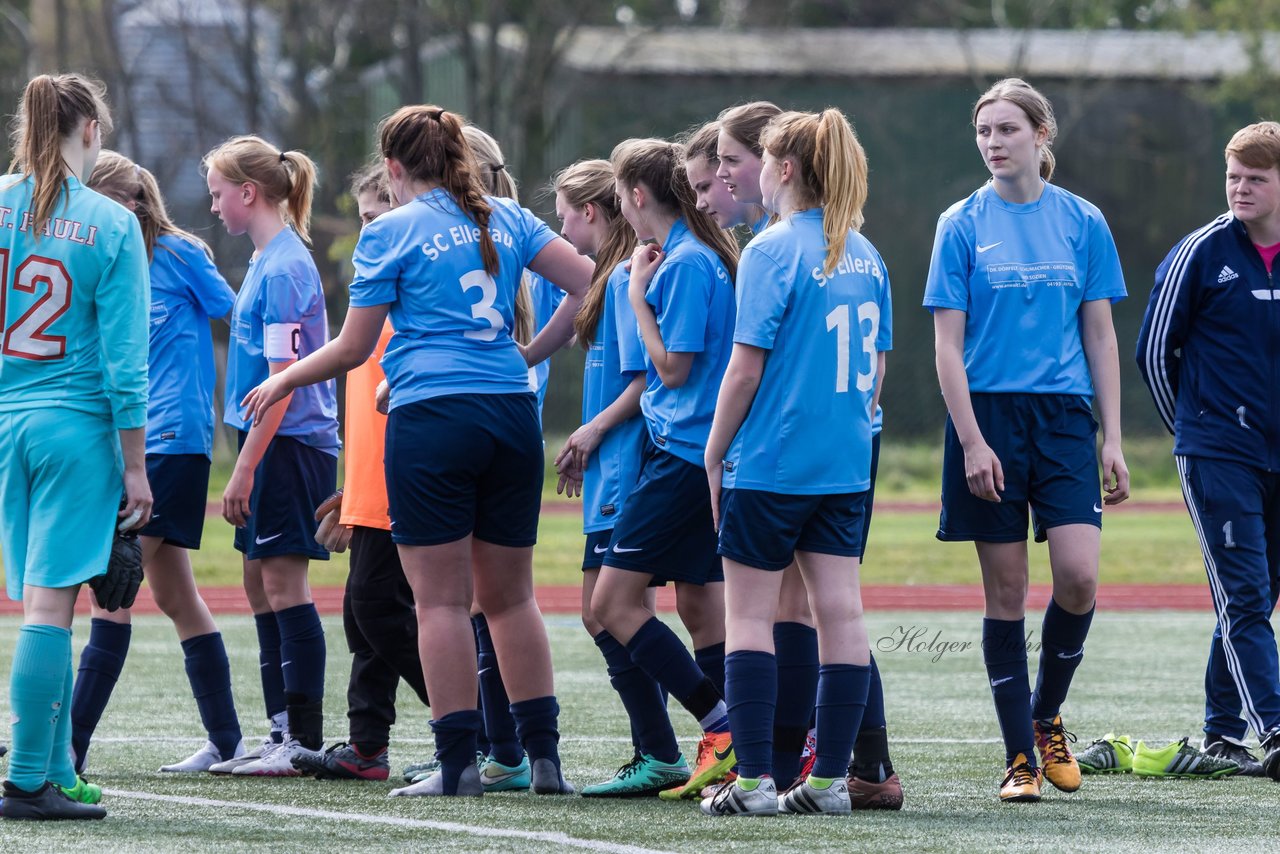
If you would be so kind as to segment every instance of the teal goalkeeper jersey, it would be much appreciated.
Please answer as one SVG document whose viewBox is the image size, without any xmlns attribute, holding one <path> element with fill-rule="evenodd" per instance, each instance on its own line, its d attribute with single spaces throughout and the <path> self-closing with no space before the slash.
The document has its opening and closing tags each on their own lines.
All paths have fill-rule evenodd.
<svg viewBox="0 0 1280 854">
<path fill-rule="evenodd" d="M 0 177 L 0 320 L 3 330 L 0 346 L 0 412 L 61 407 L 87 412 L 111 420 L 117 429 L 141 428 L 146 424 L 149 286 L 147 257 L 136 215 L 71 178 L 41 234 L 34 233 L 31 210 L 33 179 L 10 175 Z"/>
</svg>

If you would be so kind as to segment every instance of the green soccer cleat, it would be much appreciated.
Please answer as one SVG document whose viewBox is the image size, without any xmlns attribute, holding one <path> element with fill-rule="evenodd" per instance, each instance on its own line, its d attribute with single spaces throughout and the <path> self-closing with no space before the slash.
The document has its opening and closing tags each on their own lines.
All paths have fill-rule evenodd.
<svg viewBox="0 0 1280 854">
<path fill-rule="evenodd" d="M 1238 773 L 1240 767 L 1236 762 L 1204 753 L 1189 745 L 1186 737 L 1161 749 L 1147 748 L 1143 741 L 1139 741 L 1133 760 L 1133 773 L 1138 776 L 1151 777 L 1170 777 L 1196 779 L 1217 779 Z"/>
<path fill-rule="evenodd" d="M 528 756 L 522 756 L 520 762 L 515 766 L 507 766 L 489 757 L 479 766 L 480 778 L 485 792 L 524 791 L 529 790 L 531 783 L 531 770 Z"/>
<path fill-rule="evenodd" d="M 1134 749 L 1129 736 L 1116 736 L 1112 733 L 1108 733 L 1101 739 L 1097 740 L 1075 755 L 1082 774 L 1111 774 L 1128 773 L 1133 770 Z"/>
<path fill-rule="evenodd" d="M 690 775 L 690 770 L 683 756 L 678 756 L 674 763 L 664 763 L 647 754 L 637 756 L 619 769 L 612 778 L 606 781 L 584 787 L 581 792 L 582 797 L 611 798 L 627 798 L 653 796 L 666 789 L 686 783 Z"/>
<path fill-rule="evenodd" d="M 83 804 L 94 805 L 99 803 L 102 798 L 102 791 L 100 786 L 88 782 L 82 777 L 77 777 L 76 784 L 72 787 L 57 786 L 58 790 L 70 800 Z"/>
</svg>

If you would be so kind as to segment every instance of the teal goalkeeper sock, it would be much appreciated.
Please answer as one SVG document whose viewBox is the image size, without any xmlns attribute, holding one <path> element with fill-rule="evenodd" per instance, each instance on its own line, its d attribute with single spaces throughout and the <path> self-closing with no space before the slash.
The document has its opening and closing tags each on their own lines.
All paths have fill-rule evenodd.
<svg viewBox="0 0 1280 854">
<path fill-rule="evenodd" d="M 32 791 L 40 789 L 48 778 L 48 769 L 59 717 L 70 712 L 63 703 L 66 677 L 71 665 L 71 632 L 67 629 L 46 625 L 25 625 L 20 629 L 15 649 L 10 686 L 10 703 L 14 720 L 8 775 L 9 781 L 23 790 Z"/>
<path fill-rule="evenodd" d="M 55 727 L 48 765 L 47 777 L 49 781 L 65 788 L 75 787 L 78 777 L 72 761 L 71 744 L 72 721 L 70 713 L 73 693 L 73 670 L 69 659 L 65 673 L 62 693 L 60 713 Z"/>
</svg>

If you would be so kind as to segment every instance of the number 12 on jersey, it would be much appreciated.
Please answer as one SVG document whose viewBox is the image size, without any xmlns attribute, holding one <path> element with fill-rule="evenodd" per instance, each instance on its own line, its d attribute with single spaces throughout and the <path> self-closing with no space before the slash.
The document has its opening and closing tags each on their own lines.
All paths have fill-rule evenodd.
<svg viewBox="0 0 1280 854">
<path fill-rule="evenodd" d="M 14 272 L 12 291 L 35 295 L 43 287 L 43 292 L 27 310 L 4 330 L 2 348 L 3 355 L 39 361 L 61 359 L 66 354 L 66 337 L 46 334 L 50 326 L 67 311 L 71 300 L 72 284 L 69 274 L 61 262 L 42 256 L 32 255 L 23 260 Z M 9 295 L 10 250 L 0 248 L 0 318 L 7 319 L 6 303 Z"/>
<path fill-rule="evenodd" d="M 873 389 L 877 370 L 877 353 L 875 347 L 880 319 L 880 308 L 875 302 L 865 302 L 858 306 L 857 313 L 860 334 L 868 325 L 869 327 L 861 339 L 861 355 L 866 354 L 866 371 L 859 370 L 856 375 L 856 389 L 864 393 Z M 846 393 L 849 389 L 850 361 L 851 313 L 849 304 L 839 304 L 826 315 L 826 331 L 836 333 L 837 363 L 835 393 Z"/>
</svg>

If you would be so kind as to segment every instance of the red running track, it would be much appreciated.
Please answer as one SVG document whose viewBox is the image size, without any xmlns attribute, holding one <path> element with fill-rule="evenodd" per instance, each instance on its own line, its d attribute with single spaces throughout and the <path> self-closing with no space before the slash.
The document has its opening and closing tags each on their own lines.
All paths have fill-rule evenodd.
<svg viewBox="0 0 1280 854">
<path fill-rule="evenodd" d="M 960 610 L 981 610 L 983 606 L 982 588 L 977 585 L 869 585 L 862 588 L 864 606 L 869 612 L 891 610 L 955 611 Z M 1187 611 L 1210 611 L 1211 601 L 1207 587 L 1200 585 L 1103 585 L 1098 592 L 1099 611 L 1174 610 Z M 579 612 L 581 592 L 577 586 L 539 586 L 535 592 L 543 613 L 562 614 Z M 220 614 L 249 614 L 250 610 L 241 588 L 217 587 L 202 589 L 203 596 L 213 612 Z M 324 614 L 341 614 L 343 588 L 324 587 L 311 590 L 319 611 Z M 1043 609 L 1049 601 L 1050 585 L 1031 585 L 1028 604 L 1034 609 Z M 140 593 L 134 608 L 134 613 L 155 614 L 160 612 L 145 587 Z M 670 587 L 658 590 L 658 605 L 661 610 L 674 611 L 674 592 Z M 0 599 L 0 615 L 21 614 L 21 603 Z M 88 595 L 82 595 L 78 604 L 78 612 L 88 613 Z"/>
</svg>

